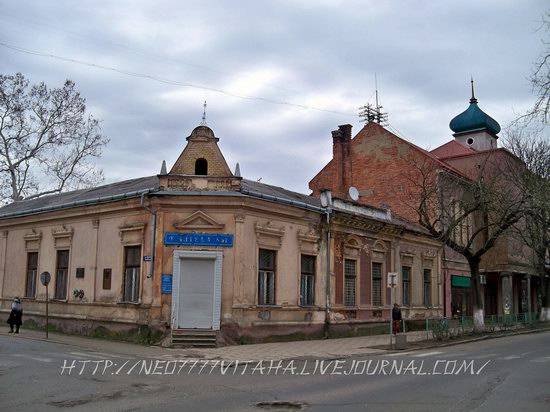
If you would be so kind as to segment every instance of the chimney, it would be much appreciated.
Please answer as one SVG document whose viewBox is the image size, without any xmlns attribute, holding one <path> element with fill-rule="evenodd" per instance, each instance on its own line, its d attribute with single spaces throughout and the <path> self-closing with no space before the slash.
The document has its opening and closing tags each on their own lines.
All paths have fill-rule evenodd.
<svg viewBox="0 0 550 412">
<path fill-rule="evenodd" d="M 343 145 L 342 156 L 342 189 L 344 193 L 344 197 L 346 197 L 349 188 L 352 184 L 352 176 L 351 147 L 352 129 L 352 125 L 348 124 L 338 126 L 340 131 L 342 131 L 343 136 L 342 147 Z"/>
<path fill-rule="evenodd" d="M 333 189 L 335 193 L 339 196 L 342 187 L 343 181 L 343 145 L 344 135 L 341 129 L 332 131 L 333 145 L 333 159 L 335 166 L 335 179 L 333 183 Z"/>
</svg>

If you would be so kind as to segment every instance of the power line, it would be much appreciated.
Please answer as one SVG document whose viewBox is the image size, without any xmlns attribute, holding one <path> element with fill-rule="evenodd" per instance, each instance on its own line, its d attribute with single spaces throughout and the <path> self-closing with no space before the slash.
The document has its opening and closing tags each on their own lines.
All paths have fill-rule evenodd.
<svg viewBox="0 0 550 412">
<path fill-rule="evenodd" d="M 199 85 L 191 83 L 162 78 L 148 74 L 130 71 L 108 66 L 83 61 L 76 59 L 65 57 L 24 48 L 3 42 L 0 42 L 0 46 L 10 49 L 14 51 L 35 56 L 45 57 L 104 70 L 111 71 L 121 74 L 134 77 L 147 79 L 166 84 L 210 91 L 245 100 L 255 100 L 273 104 L 283 105 L 322 112 L 347 116 L 356 117 L 356 114 L 347 113 L 334 110 L 324 109 L 312 106 L 282 101 L 267 98 L 259 96 L 253 96 L 235 93 L 222 89 Z"/>
</svg>

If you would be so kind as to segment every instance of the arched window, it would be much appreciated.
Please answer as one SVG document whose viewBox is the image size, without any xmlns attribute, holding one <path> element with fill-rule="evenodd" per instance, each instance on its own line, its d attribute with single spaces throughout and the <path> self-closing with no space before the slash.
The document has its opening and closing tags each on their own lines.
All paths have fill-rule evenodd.
<svg viewBox="0 0 550 412">
<path fill-rule="evenodd" d="M 196 160 L 195 165 L 195 175 L 207 175 L 208 173 L 208 164 L 207 160 L 203 158 L 200 158 Z"/>
</svg>

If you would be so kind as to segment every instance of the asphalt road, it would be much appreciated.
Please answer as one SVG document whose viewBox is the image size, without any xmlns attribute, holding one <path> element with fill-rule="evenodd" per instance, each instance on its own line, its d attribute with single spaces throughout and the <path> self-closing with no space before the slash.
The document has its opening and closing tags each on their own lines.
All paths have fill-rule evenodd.
<svg viewBox="0 0 550 412">
<path fill-rule="evenodd" d="M 309 359 L 246 363 L 244 358 L 239 364 L 212 360 L 181 359 L 174 355 L 135 356 L 130 353 L 101 353 L 74 346 L 26 339 L 16 336 L 0 336 L 0 410 L 15 411 L 236 411 L 288 410 L 343 411 L 550 411 L 550 332 L 546 332 L 483 341 L 423 351 L 341 359 Z"/>
</svg>

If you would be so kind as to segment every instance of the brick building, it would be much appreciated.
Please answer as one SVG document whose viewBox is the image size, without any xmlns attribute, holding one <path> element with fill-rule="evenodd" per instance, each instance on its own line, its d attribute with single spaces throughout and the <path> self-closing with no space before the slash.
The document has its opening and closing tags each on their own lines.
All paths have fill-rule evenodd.
<svg viewBox="0 0 550 412">
<path fill-rule="evenodd" d="M 338 130 L 332 132 L 333 157 L 327 164 L 308 184 L 314 196 L 319 196 L 323 190 L 330 189 L 336 197 L 350 200 L 350 189 L 358 191 L 358 203 L 388 209 L 410 222 L 418 222 L 417 201 L 419 193 L 418 179 L 420 179 L 418 167 L 421 163 L 458 178 L 470 179 L 481 163 L 487 166 L 484 170 L 488 177 L 496 170 L 489 165 L 501 163 L 504 157 L 508 161 L 517 161 L 509 152 L 496 146 L 500 127 L 497 122 L 481 110 L 473 94 L 468 109 L 453 119 L 450 126 L 454 132 L 454 139 L 429 152 L 395 135 L 375 122 L 369 122 L 352 138 L 351 125 L 341 125 Z M 529 251 L 523 250 L 516 240 L 506 237 L 500 240 L 496 247 L 483 257 L 481 267 L 486 283 L 483 288 L 487 314 L 518 313 L 540 310 L 540 280 L 532 277 L 527 263 Z M 443 251 L 443 303 L 445 316 L 458 315 L 472 315 L 472 297 L 469 267 L 464 257 L 446 246 Z M 409 266 L 400 262 L 401 271 L 406 277 L 412 276 L 412 285 L 422 284 L 422 270 L 410 271 Z M 415 304 L 402 299 L 405 310 L 413 309 Z M 410 286 L 401 284 L 401 293 Z"/>
</svg>

